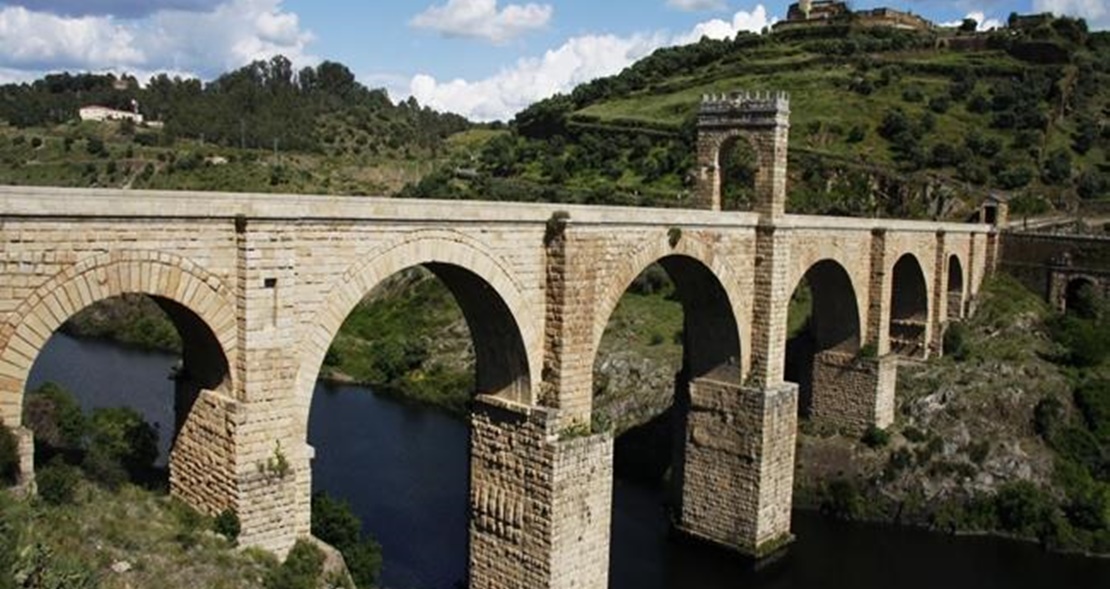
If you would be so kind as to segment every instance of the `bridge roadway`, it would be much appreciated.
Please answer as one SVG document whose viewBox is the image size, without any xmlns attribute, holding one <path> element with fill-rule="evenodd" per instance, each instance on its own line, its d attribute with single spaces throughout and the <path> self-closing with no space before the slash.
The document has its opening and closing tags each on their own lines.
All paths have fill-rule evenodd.
<svg viewBox="0 0 1110 589">
<path fill-rule="evenodd" d="M 170 464 L 171 492 L 207 514 L 234 509 L 243 524 L 242 543 L 282 552 L 309 530 L 312 451 L 306 441 L 312 389 L 327 349 L 353 307 L 383 279 L 420 264 L 441 278 L 460 303 L 474 339 L 477 361 L 477 396 L 472 418 L 471 587 L 607 587 L 612 476 L 612 435 L 590 431 L 594 358 L 609 316 L 632 280 L 652 263 L 660 263 L 674 279 L 685 314 L 685 364 L 676 389 L 687 418 L 678 477 L 682 497 L 677 526 L 692 535 L 757 556 L 789 540 L 798 386 L 784 381 L 787 311 L 791 295 L 804 278 L 812 290 L 815 355 L 800 398 L 811 418 L 847 428 L 888 425 L 893 419 L 895 356 L 937 354 L 944 326 L 967 312 L 996 256 L 996 230 L 991 226 L 717 211 L 312 196 L 0 187 L 0 418 L 20 433 L 24 483 L 33 486 L 32 443 L 21 416 L 27 376 L 42 346 L 64 321 L 95 302 L 126 293 L 149 294 L 169 315 L 184 338 L 184 369 L 177 388 L 178 426 Z"/>
</svg>

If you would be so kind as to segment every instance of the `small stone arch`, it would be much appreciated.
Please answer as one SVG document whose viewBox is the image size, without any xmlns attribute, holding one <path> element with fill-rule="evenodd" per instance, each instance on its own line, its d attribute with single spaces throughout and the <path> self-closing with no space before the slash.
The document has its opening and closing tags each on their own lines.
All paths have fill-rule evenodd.
<svg viewBox="0 0 1110 589">
<path fill-rule="evenodd" d="M 297 421 L 302 439 L 307 439 L 308 412 L 315 382 L 327 350 L 347 317 L 364 296 L 385 279 L 403 270 L 417 266 L 425 266 L 446 284 L 462 308 L 475 343 L 478 366 L 479 392 L 494 394 L 527 404 L 533 400 L 533 382 L 532 367 L 536 365 L 538 335 L 532 319 L 536 317 L 519 284 L 508 270 L 508 266 L 479 242 L 457 232 L 427 231 L 411 234 L 375 251 L 346 271 L 326 296 L 319 313 L 313 315 L 315 323 L 306 327 L 297 385 L 298 404 L 301 415 Z"/>
<path fill-rule="evenodd" d="M 957 254 L 953 254 L 948 257 L 947 284 L 947 316 L 949 320 L 958 320 L 964 317 L 964 285 L 965 281 L 964 277 L 963 264 Z"/>
<path fill-rule="evenodd" d="M 696 206 L 713 210 L 721 210 L 722 203 L 721 176 L 721 155 L 729 145 L 741 139 L 749 142 L 756 156 L 757 169 L 754 183 L 753 210 L 763 215 L 778 216 L 785 212 L 787 155 L 790 107 L 787 93 L 740 93 L 717 96 L 705 96 L 698 114 L 698 185 Z"/>
<path fill-rule="evenodd" d="M 901 256 L 893 267 L 891 283 L 889 334 L 891 352 L 907 357 L 923 357 L 927 352 L 929 313 L 929 298 L 928 285 L 924 271 L 917 257 L 910 252 Z"/>
<path fill-rule="evenodd" d="M 588 357 L 592 367 L 610 317 L 629 286 L 646 269 L 654 263 L 662 265 L 675 283 L 678 296 L 683 303 L 686 340 L 684 351 L 686 368 L 691 378 L 701 376 L 725 364 L 736 364 L 736 375 L 746 375 L 750 361 L 742 347 L 749 334 L 740 327 L 742 293 L 736 288 L 741 282 L 705 241 L 694 234 L 683 236 L 673 247 L 666 232 L 662 232 L 655 238 L 649 239 L 615 270 L 614 276 L 599 299 L 596 308 L 591 346 Z"/>
<path fill-rule="evenodd" d="M 187 362 L 192 354 L 206 367 L 202 386 L 211 390 L 221 389 L 226 392 L 235 390 L 234 376 L 227 368 L 234 364 L 237 325 L 231 289 L 219 278 L 187 259 L 166 252 L 118 251 L 91 257 L 65 269 L 42 284 L 14 311 L 8 315 L 0 333 L 0 415 L 7 424 L 20 424 L 25 385 L 34 360 L 47 341 L 66 320 L 94 303 L 123 294 L 143 294 L 151 296 L 169 315 L 182 334 Z M 198 342 L 197 346 L 190 350 L 190 341 Z"/>
</svg>

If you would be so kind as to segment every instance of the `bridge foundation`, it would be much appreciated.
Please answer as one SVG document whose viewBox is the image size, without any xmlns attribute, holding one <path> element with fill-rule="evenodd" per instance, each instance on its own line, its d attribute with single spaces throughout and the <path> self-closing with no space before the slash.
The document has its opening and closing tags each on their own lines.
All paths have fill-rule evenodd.
<svg viewBox="0 0 1110 589">
<path fill-rule="evenodd" d="M 892 355 L 875 358 L 862 357 L 855 353 L 827 350 L 816 354 L 813 361 L 811 419 L 815 424 L 860 433 L 872 426 L 883 428 L 893 424 L 897 366 L 897 359 Z"/>
<path fill-rule="evenodd" d="M 758 558 L 768 555 L 792 540 L 790 529 L 797 416 L 797 384 L 787 383 L 764 387 L 749 387 L 710 377 L 696 379 L 690 383 L 690 399 L 685 431 L 683 467 L 681 477 L 681 505 L 676 526 L 685 534 Z"/>
<path fill-rule="evenodd" d="M 560 435 L 558 412 L 547 408 L 531 407 L 492 397 L 479 397 L 471 417 L 470 561 L 470 588 L 475 589 L 535 588 L 560 589 L 606 589 L 608 585 L 609 551 L 612 491 L 612 438 L 607 434 Z"/>
</svg>

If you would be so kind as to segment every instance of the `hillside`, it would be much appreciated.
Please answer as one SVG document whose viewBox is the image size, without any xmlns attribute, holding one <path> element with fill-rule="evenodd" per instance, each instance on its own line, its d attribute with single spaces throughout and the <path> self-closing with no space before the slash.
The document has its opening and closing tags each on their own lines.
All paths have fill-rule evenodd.
<svg viewBox="0 0 1110 589">
<path fill-rule="evenodd" d="M 847 26 L 762 35 L 742 34 L 735 39 L 660 50 L 616 76 L 581 85 L 570 93 L 539 102 L 516 116 L 510 131 L 489 141 L 479 156 L 452 163 L 405 193 L 412 196 L 485 197 L 676 206 L 690 189 L 696 111 L 703 95 L 745 90 L 784 90 L 792 93 L 791 164 L 788 211 L 838 214 L 960 217 L 989 189 L 1016 192 L 1018 214 L 1104 196 L 1109 182 L 1110 33 L 1088 33 L 1082 21 L 1063 18 L 1035 29 L 957 37 L 955 32 L 916 33 L 881 29 L 857 30 Z M 741 153 L 725 161 L 727 198 L 733 208 L 742 208 L 752 176 L 750 154 Z M 451 174 L 461 168 L 472 168 L 470 175 Z"/>
<path fill-rule="evenodd" d="M 53 74 L 32 83 L 0 85 L 0 183 L 67 186 L 312 193 L 359 195 L 390 193 L 423 176 L 455 147 L 447 138 L 472 127 L 459 116 L 438 113 L 409 100 L 394 104 L 384 91 L 364 88 L 344 65 L 329 61 L 295 73 L 287 59 L 277 56 L 268 61 L 258 61 L 207 83 L 159 75 L 142 87 L 133 77 L 91 74 Z M 79 121 L 80 107 L 98 105 L 140 114 L 143 121 Z M 467 142 L 466 132 L 454 141 Z"/>
</svg>

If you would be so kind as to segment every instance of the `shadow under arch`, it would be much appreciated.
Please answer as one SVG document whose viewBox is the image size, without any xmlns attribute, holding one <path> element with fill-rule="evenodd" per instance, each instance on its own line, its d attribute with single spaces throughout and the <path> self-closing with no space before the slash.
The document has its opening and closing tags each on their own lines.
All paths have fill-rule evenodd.
<svg viewBox="0 0 1110 589">
<path fill-rule="evenodd" d="M 301 363 L 297 386 L 298 403 L 300 410 L 298 439 L 307 440 L 307 425 L 313 390 L 327 351 L 343 323 L 363 298 L 386 279 L 407 269 L 422 266 L 437 276 L 451 292 L 463 312 L 475 349 L 477 394 L 498 396 L 526 404 L 533 400 L 532 369 L 537 338 L 532 324 L 522 319 L 533 317 L 531 308 L 518 285 L 501 261 L 464 235 L 436 235 L 411 236 L 399 243 L 382 249 L 348 270 L 326 298 L 321 312 L 305 338 L 307 345 Z"/>
<path fill-rule="evenodd" d="M 952 254 L 948 260 L 947 283 L 947 318 L 950 320 L 956 320 L 964 317 L 964 273 L 962 264 L 958 255 Z"/>
<path fill-rule="evenodd" d="M 890 317 L 889 328 L 890 348 L 893 353 L 906 357 L 922 357 L 926 354 L 929 308 L 929 297 L 927 284 L 924 272 L 920 263 L 914 254 L 908 253 L 900 257 L 893 268 L 892 276 Z"/>
<path fill-rule="evenodd" d="M 1081 276 L 1070 279 L 1066 285 L 1064 295 L 1064 313 L 1078 316 L 1085 319 L 1097 318 L 1101 310 L 1101 297 L 1097 290 L 1095 281 L 1087 277 Z"/>
<path fill-rule="evenodd" d="M 814 396 L 821 393 L 817 389 L 815 371 L 818 355 L 837 354 L 837 364 L 849 362 L 857 356 L 860 349 L 862 328 L 856 289 L 848 272 L 837 260 L 823 259 L 810 266 L 794 288 L 792 301 L 797 301 L 802 289 L 808 287 L 809 297 L 809 313 L 797 334 L 787 341 L 784 372 L 786 379 L 799 384 L 799 410 L 802 415 L 809 416 L 815 403 Z"/>
</svg>

